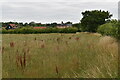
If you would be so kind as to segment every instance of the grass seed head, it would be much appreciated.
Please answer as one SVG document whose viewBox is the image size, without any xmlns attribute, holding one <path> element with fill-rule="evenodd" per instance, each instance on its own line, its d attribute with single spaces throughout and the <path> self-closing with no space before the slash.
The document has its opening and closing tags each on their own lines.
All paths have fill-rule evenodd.
<svg viewBox="0 0 120 80">
<path fill-rule="evenodd" d="M 43 44 L 42 43 L 41 48 L 45 48 L 45 45 Z"/>
<path fill-rule="evenodd" d="M 71 39 L 71 37 L 68 38 Z"/>
<path fill-rule="evenodd" d="M 14 42 L 10 42 L 10 47 L 14 47 L 15 45 L 15 43 Z"/>
<path fill-rule="evenodd" d="M 37 40 L 35 36 L 34 40 Z"/>
<path fill-rule="evenodd" d="M 59 72 L 58 67 L 56 65 L 56 73 L 58 76 Z"/>
<path fill-rule="evenodd" d="M 75 40 L 78 41 L 79 39 L 79 37 L 76 37 Z"/>
</svg>

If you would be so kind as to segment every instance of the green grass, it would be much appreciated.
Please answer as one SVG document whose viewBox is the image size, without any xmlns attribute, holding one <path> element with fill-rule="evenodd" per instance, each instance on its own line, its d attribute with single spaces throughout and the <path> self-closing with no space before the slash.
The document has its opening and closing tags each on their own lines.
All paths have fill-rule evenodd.
<svg viewBox="0 0 120 80">
<path fill-rule="evenodd" d="M 3 61 L 3 68 L 2 73 L 3 71 L 2 77 L 5 78 L 115 78 L 119 75 L 117 75 L 118 71 L 118 48 L 117 44 L 118 44 L 117 40 L 113 39 L 114 38 L 100 36 L 95 34 L 87 33 L 81 33 L 77 34 L 24 34 L 3 34 L 3 39 L 2 37 L 3 43 L 2 42 L 3 51 L 2 55 Z M 22 67 L 21 68 L 20 61 L 16 62 L 21 55 L 21 59 L 26 61 L 25 62 L 26 66 Z M 24 59 L 24 54 L 26 54 L 25 58 Z M 12 44 L 10 47 L 10 43 Z M 22 65 L 24 64 L 23 62 Z"/>
<path fill-rule="evenodd" d="M 1 49 L 0 51 L 0 79 L 2 79 L 2 64 L 1 66 L 2 62 L 2 58 Z M 0 33 L 0 48 L 2 45 L 2 35 Z"/>
</svg>

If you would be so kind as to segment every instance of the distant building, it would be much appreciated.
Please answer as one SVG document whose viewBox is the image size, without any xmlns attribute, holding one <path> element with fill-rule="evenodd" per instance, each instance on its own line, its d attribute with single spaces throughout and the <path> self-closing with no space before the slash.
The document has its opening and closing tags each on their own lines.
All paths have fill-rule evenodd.
<svg viewBox="0 0 120 80">
<path fill-rule="evenodd" d="M 72 23 L 65 23 L 61 22 L 61 24 L 59 24 L 58 23 L 57 28 L 65 28 L 72 27 Z"/>
<path fill-rule="evenodd" d="M 17 27 L 17 25 L 13 24 L 9 24 L 5 29 L 9 30 L 10 29 L 16 29 Z"/>
<path fill-rule="evenodd" d="M 46 27 L 32 27 L 35 29 L 44 29 L 48 27 Z"/>
</svg>

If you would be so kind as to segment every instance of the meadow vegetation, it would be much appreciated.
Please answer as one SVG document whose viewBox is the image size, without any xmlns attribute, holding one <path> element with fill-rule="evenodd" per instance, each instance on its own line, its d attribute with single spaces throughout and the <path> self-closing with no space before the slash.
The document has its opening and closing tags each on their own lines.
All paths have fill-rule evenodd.
<svg viewBox="0 0 120 80">
<path fill-rule="evenodd" d="M 118 77 L 118 41 L 114 38 L 106 36 L 101 36 L 100 34 L 96 33 L 80 32 L 82 33 L 72 34 L 55 33 L 47 34 L 3 34 L 2 51 L 3 66 L 2 75 L 3 78 L 114 78 Z"/>
<path fill-rule="evenodd" d="M 13 29 L 9 30 L 3 29 L 2 32 L 4 34 L 34 34 L 47 33 L 75 33 L 79 30 L 78 29 L 74 27 L 64 28 L 51 28 L 39 29 L 35 29 L 32 27 L 22 27 L 24 28 Z"/>
<path fill-rule="evenodd" d="M 120 30 L 120 27 L 119 29 L 120 25 L 120 21 L 112 20 L 114 21 L 111 21 L 98 27 L 97 32 L 103 35 L 111 36 L 116 38 L 119 39 L 120 39 L 120 32 L 119 34 Z"/>
</svg>

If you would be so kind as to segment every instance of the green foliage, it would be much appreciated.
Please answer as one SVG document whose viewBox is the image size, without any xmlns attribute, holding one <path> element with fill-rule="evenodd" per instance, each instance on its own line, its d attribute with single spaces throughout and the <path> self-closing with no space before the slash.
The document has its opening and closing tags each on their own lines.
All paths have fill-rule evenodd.
<svg viewBox="0 0 120 80">
<path fill-rule="evenodd" d="M 103 11 L 99 10 L 101 11 L 95 10 L 91 11 L 88 11 L 82 12 L 83 17 L 81 21 L 82 28 L 81 26 L 82 31 L 95 32 L 97 31 L 98 26 L 103 24 L 107 22 L 106 21 L 110 19 L 112 15 L 107 11 L 105 11 L 107 12 Z"/>
<path fill-rule="evenodd" d="M 18 34 L 30 34 L 43 33 L 75 33 L 79 30 L 78 29 L 74 27 L 66 28 L 52 28 L 38 29 L 34 29 L 31 27 L 22 27 L 24 28 L 19 28 L 11 30 L 9 30 L 3 29 L 2 32 L 4 34 L 10 34 L 8 33 L 13 34 L 11 33 Z"/>
<path fill-rule="evenodd" d="M 76 23 L 72 25 L 73 27 L 80 28 L 81 24 L 80 23 Z"/>
<path fill-rule="evenodd" d="M 120 27 L 119 29 L 120 25 L 120 22 L 116 21 L 111 21 L 111 22 L 104 24 L 100 26 L 99 27 L 97 31 L 103 35 L 114 36 L 112 37 L 120 38 L 120 33 L 119 35 Z"/>
<path fill-rule="evenodd" d="M 72 25 L 73 27 L 78 28 L 78 32 L 79 32 L 83 31 L 81 29 L 81 26 L 82 28 L 81 23 L 76 23 Z"/>
</svg>

